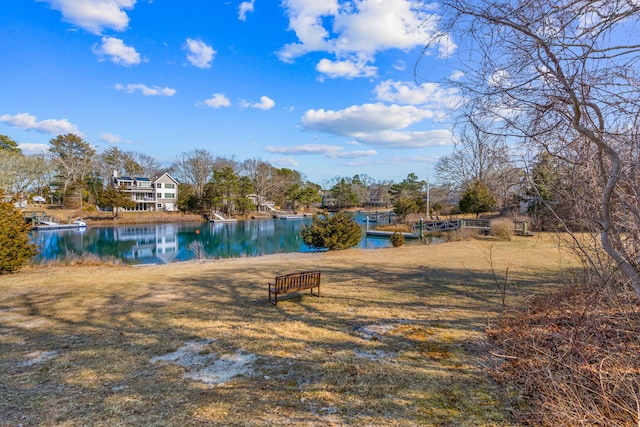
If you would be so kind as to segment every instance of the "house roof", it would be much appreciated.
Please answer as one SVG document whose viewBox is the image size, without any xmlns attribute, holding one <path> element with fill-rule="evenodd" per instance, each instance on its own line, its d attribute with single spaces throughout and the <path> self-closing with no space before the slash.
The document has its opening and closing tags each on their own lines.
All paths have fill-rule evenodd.
<svg viewBox="0 0 640 427">
<path fill-rule="evenodd" d="M 154 183 L 161 179 L 164 176 L 166 176 L 177 184 L 179 184 L 180 183 L 167 172 L 166 172 L 161 175 L 161 176 L 154 179 L 153 181 Z"/>
</svg>

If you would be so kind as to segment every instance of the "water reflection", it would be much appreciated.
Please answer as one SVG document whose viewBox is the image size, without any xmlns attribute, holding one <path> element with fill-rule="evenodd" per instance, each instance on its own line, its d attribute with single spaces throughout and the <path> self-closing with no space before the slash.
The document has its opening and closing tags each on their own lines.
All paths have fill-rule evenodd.
<svg viewBox="0 0 640 427">
<path fill-rule="evenodd" d="M 116 258 L 132 264 L 168 263 L 203 258 L 251 257 L 269 254 L 292 252 L 308 252 L 313 250 L 303 243 L 299 233 L 302 226 L 311 222 L 310 218 L 299 220 L 285 220 L 275 219 L 242 221 L 225 223 L 185 223 L 130 225 L 107 227 L 92 227 L 82 230 L 41 231 L 33 234 L 33 240 L 41 250 L 35 261 L 43 261 L 61 259 L 71 254 L 77 255 L 92 254 L 102 257 Z M 371 237 L 364 237 L 358 247 L 372 249 L 391 246 L 389 238 Z"/>
</svg>

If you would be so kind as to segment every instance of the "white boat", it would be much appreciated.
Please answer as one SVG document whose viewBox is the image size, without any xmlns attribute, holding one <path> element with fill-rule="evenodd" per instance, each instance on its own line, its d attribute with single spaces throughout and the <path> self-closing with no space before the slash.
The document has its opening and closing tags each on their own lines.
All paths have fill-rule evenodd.
<svg viewBox="0 0 640 427">
<path fill-rule="evenodd" d="M 79 219 L 77 219 L 70 223 L 66 224 L 61 224 L 56 222 L 50 221 L 42 221 L 33 227 L 34 230 L 40 230 L 38 231 L 46 230 L 50 230 L 73 229 L 82 229 L 86 228 L 86 223 Z"/>
<path fill-rule="evenodd" d="M 72 224 L 76 224 L 79 228 L 83 228 L 86 227 L 86 223 L 83 221 L 79 219 L 77 219 L 73 221 Z"/>
<path fill-rule="evenodd" d="M 282 215 L 278 215 L 278 218 L 287 220 L 298 219 L 302 219 L 306 217 L 306 215 L 304 214 L 284 214 Z"/>
<path fill-rule="evenodd" d="M 218 223 L 223 222 L 237 222 L 237 219 L 235 219 L 231 218 L 227 219 L 218 214 L 214 213 L 213 216 L 214 217 L 210 219 L 210 222 Z"/>
</svg>

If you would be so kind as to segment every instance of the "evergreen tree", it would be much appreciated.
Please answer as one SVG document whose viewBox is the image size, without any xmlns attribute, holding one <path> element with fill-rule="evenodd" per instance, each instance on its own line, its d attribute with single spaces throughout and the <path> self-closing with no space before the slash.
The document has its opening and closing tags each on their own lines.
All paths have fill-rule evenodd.
<svg viewBox="0 0 640 427">
<path fill-rule="evenodd" d="M 131 209 L 136 206 L 136 202 L 132 199 L 130 194 L 118 190 L 112 187 L 109 187 L 100 191 L 96 195 L 96 201 L 98 206 L 105 208 L 111 208 L 113 213 L 113 218 L 117 217 L 119 208 Z"/>
<path fill-rule="evenodd" d="M 7 152 L 18 153 L 22 153 L 21 149 L 18 147 L 18 143 L 9 137 L 5 135 L 0 134 L 0 153 L 3 151 Z"/>
<path fill-rule="evenodd" d="M 313 248 L 333 250 L 338 249 L 346 249 L 357 245 L 362 238 L 362 230 L 355 220 L 354 215 L 348 212 L 342 211 L 330 216 L 325 212 L 314 215 L 312 224 L 303 227 L 300 233 L 304 243 Z"/>
<path fill-rule="evenodd" d="M 30 261 L 36 253 L 36 248 L 34 244 L 30 243 L 28 234 L 30 227 L 25 221 L 21 213 L 17 211 L 11 203 L 5 202 L 0 202 L 0 274 L 16 271 Z M 0 192 L 0 201 L 3 195 Z"/>
<path fill-rule="evenodd" d="M 526 194 L 530 199 L 528 209 L 528 214 L 537 220 L 539 227 L 543 230 L 553 226 L 555 220 L 555 216 L 552 211 L 551 206 L 559 212 L 563 209 L 554 203 L 555 189 L 558 185 L 558 176 L 559 170 L 558 160 L 549 154 L 544 152 L 539 154 L 531 170 L 530 175 L 531 187 L 527 189 Z"/>
<path fill-rule="evenodd" d="M 459 203 L 459 208 L 462 213 L 475 213 L 477 219 L 480 213 L 482 213 L 491 211 L 496 206 L 496 200 L 486 185 L 480 181 L 475 181 L 464 193 Z"/>
<path fill-rule="evenodd" d="M 339 207 L 343 208 L 347 208 L 357 206 L 358 201 L 358 197 L 352 186 L 346 179 L 342 178 L 341 180 L 334 185 L 331 189 L 332 196 L 336 199 Z"/>
</svg>

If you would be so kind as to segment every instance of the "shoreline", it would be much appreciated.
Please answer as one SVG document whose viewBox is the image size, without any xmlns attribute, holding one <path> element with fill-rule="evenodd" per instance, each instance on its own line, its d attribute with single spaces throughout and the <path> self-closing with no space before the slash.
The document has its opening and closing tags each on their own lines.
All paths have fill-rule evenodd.
<svg viewBox="0 0 640 427">
<path fill-rule="evenodd" d="M 34 212 L 43 213 L 56 219 L 58 223 L 63 224 L 69 223 L 75 220 L 81 220 L 85 222 L 87 226 L 110 226 L 119 225 L 177 223 L 192 222 L 209 222 L 203 215 L 195 214 L 186 214 L 179 212 L 144 211 L 134 212 L 121 212 L 114 218 L 112 212 L 95 211 L 91 212 L 82 212 L 72 209 L 66 209 L 56 206 L 31 206 L 21 210 L 25 217 Z M 251 214 L 240 216 L 232 217 L 239 220 L 260 219 L 267 219 L 273 216 L 270 214 L 252 212 Z"/>
</svg>

